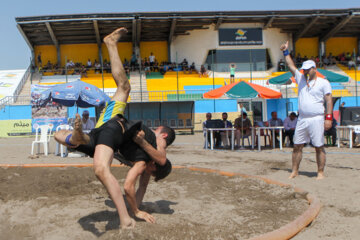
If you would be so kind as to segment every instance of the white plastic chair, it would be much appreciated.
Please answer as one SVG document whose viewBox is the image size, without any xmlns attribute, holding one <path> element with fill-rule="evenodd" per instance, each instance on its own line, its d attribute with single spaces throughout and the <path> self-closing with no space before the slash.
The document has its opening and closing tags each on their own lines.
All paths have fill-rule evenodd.
<svg viewBox="0 0 360 240">
<path fill-rule="evenodd" d="M 57 142 L 56 141 L 55 155 L 59 155 L 59 151 L 60 152 L 60 156 L 63 157 L 67 156 L 68 153 L 67 148 L 67 147 Z M 65 124 L 61 124 L 63 125 L 59 125 L 56 129 L 56 133 L 57 132 L 60 130 L 70 130 L 74 129 L 69 125 Z"/>
<path fill-rule="evenodd" d="M 32 142 L 32 148 L 31 153 L 33 156 L 34 152 L 34 145 L 36 144 L 38 145 L 37 149 L 37 153 L 41 152 L 40 151 L 40 144 L 43 144 L 44 148 L 44 153 L 47 157 L 49 146 L 50 138 L 53 126 L 52 124 L 47 124 L 49 125 L 41 125 L 36 127 L 36 132 L 35 141 Z"/>
</svg>

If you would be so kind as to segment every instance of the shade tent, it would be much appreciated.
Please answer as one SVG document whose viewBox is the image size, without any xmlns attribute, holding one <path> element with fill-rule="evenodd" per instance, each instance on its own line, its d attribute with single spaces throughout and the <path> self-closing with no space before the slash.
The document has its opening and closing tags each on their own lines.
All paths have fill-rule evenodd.
<svg viewBox="0 0 360 240">
<path fill-rule="evenodd" d="M 326 79 L 330 82 L 347 82 L 349 81 L 349 77 L 338 74 L 327 70 L 321 69 L 317 69 L 317 77 L 325 78 Z M 293 81 L 295 84 L 295 80 L 291 73 L 292 72 L 287 72 L 283 74 L 273 78 L 269 79 L 269 83 L 278 85 L 291 84 Z M 300 70 L 301 73 L 303 73 L 303 70 Z M 291 82 L 290 80 L 291 78 Z"/>
<path fill-rule="evenodd" d="M 232 98 L 251 99 L 256 98 L 273 99 L 282 97 L 281 93 L 265 87 L 255 84 L 244 81 L 240 81 L 240 82 L 233 83 L 210 91 L 203 94 L 203 98 L 212 99 L 216 99 L 221 97 L 225 95 Z"/>
</svg>

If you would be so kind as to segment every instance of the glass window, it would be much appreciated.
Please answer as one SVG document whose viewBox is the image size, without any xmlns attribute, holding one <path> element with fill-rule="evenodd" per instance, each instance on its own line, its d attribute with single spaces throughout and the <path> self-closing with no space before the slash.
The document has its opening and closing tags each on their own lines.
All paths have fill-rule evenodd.
<svg viewBox="0 0 360 240">
<path fill-rule="evenodd" d="M 229 63 L 236 63 L 236 71 L 265 71 L 271 67 L 271 61 L 267 49 L 238 49 L 236 50 L 209 50 L 205 63 L 208 67 L 209 70 L 211 70 L 211 66 L 213 66 L 215 71 L 220 72 L 229 72 Z"/>
</svg>

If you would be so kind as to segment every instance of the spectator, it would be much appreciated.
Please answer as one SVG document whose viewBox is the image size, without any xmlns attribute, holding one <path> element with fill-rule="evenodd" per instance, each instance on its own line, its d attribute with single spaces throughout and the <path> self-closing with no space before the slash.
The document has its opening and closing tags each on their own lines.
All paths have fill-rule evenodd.
<svg viewBox="0 0 360 240">
<path fill-rule="evenodd" d="M 149 58 L 149 61 L 150 69 L 153 70 L 153 66 L 155 61 L 155 57 L 151 51 Z"/>
<path fill-rule="evenodd" d="M 101 73 L 101 65 L 98 61 L 97 63 L 97 60 L 94 61 L 95 73 Z"/>
<path fill-rule="evenodd" d="M 195 72 L 195 63 L 193 62 L 190 67 L 190 73 L 191 75 L 194 70 Z"/>
<path fill-rule="evenodd" d="M 184 74 L 186 73 L 187 70 L 188 72 L 188 61 L 185 59 L 184 59 L 181 64 L 182 69 Z"/>
<path fill-rule="evenodd" d="M 283 121 L 279 118 L 277 116 L 277 112 L 275 111 L 274 110 L 271 114 L 272 118 L 269 121 L 269 126 L 272 127 L 283 126 Z M 279 129 L 275 130 L 275 144 L 276 146 L 279 145 L 279 142 L 278 138 L 279 134 L 279 130 L 277 130 Z M 271 136 L 272 138 L 272 133 Z"/>
<path fill-rule="evenodd" d="M 293 147 L 294 145 L 293 138 L 295 131 L 297 121 L 297 117 L 295 113 L 296 112 L 292 112 L 284 121 L 284 128 L 283 143 L 285 140 L 286 136 L 288 136 L 290 141 L 290 146 Z"/>
<path fill-rule="evenodd" d="M 42 61 L 41 57 L 41 53 L 40 51 L 37 57 L 38 65 L 39 69 L 40 68 L 42 67 Z"/>
<path fill-rule="evenodd" d="M 240 138 L 242 138 L 250 136 L 251 132 L 250 131 L 252 126 L 251 122 L 249 118 L 247 118 L 247 114 L 248 113 L 244 112 L 242 114 L 242 118 L 240 115 L 239 117 L 235 119 L 234 126 L 236 129 L 235 133 L 236 141 L 236 146 L 239 147 L 240 147 Z"/>
<path fill-rule="evenodd" d="M 330 129 L 324 131 L 324 136 L 328 136 L 332 137 L 332 146 L 335 146 L 336 144 L 337 131 L 336 130 L 337 122 L 335 118 L 333 117 L 332 121 L 332 125 Z"/>
<path fill-rule="evenodd" d="M 207 128 L 207 125 L 208 121 L 211 121 L 212 115 L 209 111 L 206 115 L 206 119 L 203 123 L 203 129 L 204 137 L 206 137 L 206 132 L 205 128 Z M 219 133 L 220 132 L 214 131 L 214 137 L 216 141 L 215 144 L 216 147 L 220 147 L 221 137 Z M 208 132 L 208 143 L 210 146 L 210 132 Z M 204 144 L 204 148 L 206 148 L 206 145 L 205 146 Z M 205 140 L 205 145 L 206 143 L 206 141 Z"/>
<path fill-rule="evenodd" d="M 87 75 L 87 68 L 83 65 L 81 65 L 80 70 L 81 77 L 87 77 L 85 78 L 89 77 Z"/>
<path fill-rule="evenodd" d="M 285 63 L 283 59 L 280 59 L 279 63 L 278 64 L 278 71 L 282 72 L 285 71 Z"/>
<path fill-rule="evenodd" d="M 203 64 L 202 66 L 201 64 L 199 75 L 200 79 L 202 77 L 207 77 L 206 69 Z"/>
<path fill-rule="evenodd" d="M 351 58 L 348 62 L 348 69 L 351 70 L 351 68 L 354 68 L 354 71 L 356 66 L 355 63 Z"/>
<path fill-rule="evenodd" d="M 111 66 L 109 62 L 108 63 L 107 59 L 105 59 L 103 65 L 104 70 L 105 68 L 106 73 L 111 73 Z"/>
<path fill-rule="evenodd" d="M 92 63 L 90 59 L 88 59 L 87 64 L 87 69 L 88 69 L 92 68 Z"/>
<path fill-rule="evenodd" d="M 159 64 L 156 58 L 153 66 L 153 70 L 154 72 L 157 71 L 159 72 Z"/>
<path fill-rule="evenodd" d="M 135 52 L 133 52 L 131 57 L 130 64 L 131 71 L 134 71 L 136 67 L 137 62 L 137 58 Z"/>
<path fill-rule="evenodd" d="M 228 148 L 230 147 L 231 139 L 231 130 L 225 130 L 220 132 L 221 138 L 221 140 L 224 146 L 224 148 Z M 228 114 L 225 112 L 223 112 L 222 115 L 222 119 L 224 123 L 224 128 L 232 128 L 232 123 L 226 119 L 228 119 Z"/>
<path fill-rule="evenodd" d="M 88 110 L 84 110 L 82 114 L 82 127 L 84 131 L 88 131 L 92 130 L 95 126 L 94 122 L 89 118 L 89 112 Z"/>
<path fill-rule="evenodd" d="M 236 65 L 235 63 L 231 63 L 229 66 L 230 70 L 230 84 L 233 83 L 234 83 L 235 79 L 235 75 Z"/>
</svg>

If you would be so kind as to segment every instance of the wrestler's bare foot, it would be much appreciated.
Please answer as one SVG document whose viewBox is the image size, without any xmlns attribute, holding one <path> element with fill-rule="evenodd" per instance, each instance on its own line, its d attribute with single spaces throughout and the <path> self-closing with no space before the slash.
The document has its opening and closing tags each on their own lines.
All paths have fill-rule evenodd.
<svg viewBox="0 0 360 240">
<path fill-rule="evenodd" d="M 294 172 L 294 170 L 289 177 L 287 178 L 292 179 L 298 176 L 298 172 Z"/>
<path fill-rule="evenodd" d="M 324 173 L 322 172 L 318 172 L 316 180 L 321 180 L 325 178 Z"/>
<path fill-rule="evenodd" d="M 87 144 L 90 140 L 88 135 L 84 134 L 82 130 L 82 125 L 81 118 L 79 114 L 76 114 L 76 117 L 74 123 L 74 128 L 72 132 L 72 137 L 71 135 L 70 142 L 74 145 Z"/>
<path fill-rule="evenodd" d="M 108 45 L 109 44 L 113 44 L 118 42 L 120 38 L 128 32 L 126 28 L 122 27 L 120 28 L 119 28 L 114 31 L 108 35 L 104 38 L 104 43 Z"/>
<path fill-rule="evenodd" d="M 123 224 L 121 224 L 121 229 L 133 229 L 135 227 L 136 223 L 134 219 L 130 218 L 131 219 L 127 222 Z"/>
</svg>

